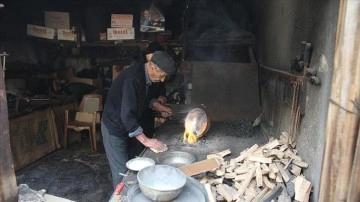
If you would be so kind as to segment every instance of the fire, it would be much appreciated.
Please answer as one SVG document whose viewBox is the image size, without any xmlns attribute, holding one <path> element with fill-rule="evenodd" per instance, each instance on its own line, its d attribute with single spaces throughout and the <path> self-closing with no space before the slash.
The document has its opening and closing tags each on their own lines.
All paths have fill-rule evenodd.
<svg viewBox="0 0 360 202">
<path fill-rule="evenodd" d="M 197 142 L 198 138 L 196 135 L 197 134 L 190 133 L 185 130 L 183 137 L 184 139 L 183 138 L 184 143 L 186 142 L 190 144 L 192 144 L 196 142 Z"/>
</svg>

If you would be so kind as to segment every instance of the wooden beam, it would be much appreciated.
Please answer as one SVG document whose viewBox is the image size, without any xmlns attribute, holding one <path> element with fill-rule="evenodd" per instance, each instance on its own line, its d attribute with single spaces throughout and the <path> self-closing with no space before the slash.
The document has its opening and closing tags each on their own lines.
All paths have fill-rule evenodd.
<svg viewBox="0 0 360 202">
<path fill-rule="evenodd" d="M 359 181 L 360 177 L 360 128 L 359 130 L 357 140 L 356 150 L 355 152 L 353 165 L 349 189 L 348 195 L 347 199 L 349 200 L 347 201 L 360 201 L 360 194 L 359 196 L 360 190 L 360 185 Z"/>
<path fill-rule="evenodd" d="M 339 3 L 339 11 L 334 61 L 333 76 L 331 83 L 330 102 L 328 109 L 328 113 L 326 127 L 325 147 L 320 186 L 319 199 L 320 202 L 337 201 L 349 201 L 347 198 L 355 153 L 359 127 L 359 114 L 360 84 L 360 25 L 360 1 L 344 0 Z"/>
<path fill-rule="evenodd" d="M 9 125 L 7 104 L 5 84 L 4 81 L 4 72 L 2 66 L 2 59 L 0 59 L 0 119 L 0 201 L 14 202 L 18 201 L 18 192 L 13 163 L 10 145 Z"/>
</svg>

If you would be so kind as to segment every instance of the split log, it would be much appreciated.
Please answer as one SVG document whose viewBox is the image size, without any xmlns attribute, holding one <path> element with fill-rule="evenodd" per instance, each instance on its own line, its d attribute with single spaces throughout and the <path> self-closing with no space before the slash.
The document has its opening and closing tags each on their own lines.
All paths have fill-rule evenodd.
<svg viewBox="0 0 360 202">
<path fill-rule="evenodd" d="M 289 149 L 288 149 L 284 152 L 285 156 L 286 157 L 287 157 L 291 159 L 298 160 L 296 161 L 301 161 L 301 158 L 294 153 Z"/>
<path fill-rule="evenodd" d="M 272 163 L 272 158 L 267 158 L 261 155 L 256 155 L 258 156 L 250 156 L 247 158 L 251 161 L 263 163 L 270 163 L 268 164 Z"/>
<path fill-rule="evenodd" d="M 201 184 L 206 184 L 208 182 L 209 178 L 206 174 L 200 181 Z"/>
<path fill-rule="evenodd" d="M 231 154 L 231 153 L 230 149 L 225 149 L 227 150 L 222 151 L 216 154 L 222 157 L 224 157 L 230 154 Z"/>
<path fill-rule="evenodd" d="M 286 150 L 288 147 L 288 145 L 282 145 L 279 149 L 279 151 L 283 151 L 282 152 Z"/>
<path fill-rule="evenodd" d="M 275 173 L 279 172 L 279 170 L 275 164 L 271 163 L 270 165 L 269 163 L 269 167 L 270 171 L 271 171 Z"/>
<path fill-rule="evenodd" d="M 251 201 L 256 197 L 252 195 L 245 195 L 244 198 L 245 198 L 245 202 L 247 202 Z"/>
<path fill-rule="evenodd" d="M 226 167 L 226 172 L 230 173 L 234 172 L 234 170 L 236 167 L 236 165 L 232 166 L 231 166 L 227 168 Z"/>
<path fill-rule="evenodd" d="M 274 179 L 275 181 L 276 177 L 276 173 L 272 172 L 271 170 L 269 173 L 269 178 Z"/>
<path fill-rule="evenodd" d="M 243 174 L 235 176 L 234 181 L 242 181 L 246 179 L 248 175 L 246 172 L 245 174 Z"/>
<path fill-rule="evenodd" d="M 242 183 L 240 188 L 237 193 L 237 194 L 234 195 L 234 200 L 235 200 L 242 196 L 243 195 L 251 180 L 254 176 L 256 169 L 254 166 L 250 171 L 249 170 L 248 176 Z"/>
<path fill-rule="evenodd" d="M 215 175 L 220 177 L 225 175 L 225 173 L 226 171 L 224 166 L 221 166 L 220 168 L 215 171 Z"/>
<path fill-rule="evenodd" d="M 301 173 L 301 168 L 298 166 L 294 164 L 291 166 L 290 172 L 297 176 L 299 176 Z"/>
<path fill-rule="evenodd" d="M 290 137 L 289 133 L 285 132 L 282 132 L 282 135 L 280 135 L 280 141 L 279 139 L 280 144 L 284 145 L 288 145 L 292 143 L 291 141 L 292 141 Z"/>
<path fill-rule="evenodd" d="M 285 182 L 288 182 L 290 179 L 288 175 L 285 171 L 283 167 L 278 163 L 276 163 L 277 166 L 279 170 L 281 175 Z"/>
<path fill-rule="evenodd" d="M 270 171 L 269 167 L 265 164 L 261 164 L 261 167 L 263 171 L 270 172 Z"/>
<path fill-rule="evenodd" d="M 309 197 L 311 189 L 311 182 L 307 181 L 304 176 L 297 176 L 293 181 L 295 185 L 295 200 L 296 200 L 300 202 L 305 202 L 309 201 Z"/>
<path fill-rule="evenodd" d="M 264 145 L 264 147 L 270 150 L 280 145 L 280 142 L 276 139 L 274 140 L 273 141 L 268 143 Z"/>
<path fill-rule="evenodd" d="M 206 190 L 209 201 L 210 202 L 216 202 L 214 196 L 213 192 L 212 194 L 211 185 L 207 183 L 205 185 L 205 190 Z"/>
<path fill-rule="evenodd" d="M 255 164 L 256 168 L 256 177 L 257 187 L 262 187 L 263 185 L 262 173 L 261 172 L 260 163 L 256 162 Z"/>
<path fill-rule="evenodd" d="M 216 186 L 216 189 L 219 194 L 224 197 L 226 201 L 231 202 L 229 201 L 233 201 L 233 196 L 236 194 L 236 190 L 232 189 L 234 188 L 227 186 L 229 185 L 224 184 L 220 184 Z"/>
<path fill-rule="evenodd" d="M 263 155 L 266 157 L 275 156 L 280 159 L 282 159 L 284 156 L 284 152 L 280 151 L 281 150 L 275 149 L 269 150 L 265 148 L 263 151 Z"/>
<path fill-rule="evenodd" d="M 229 179 L 233 179 L 238 175 L 235 173 L 225 173 L 224 178 Z"/>
<path fill-rule="evenodd" d="M 249 195 L 253 196 L 253 199 L 258 193 L 255 189 L 254 187 L 248 187 L 245 192 L 245 195 Z"/>
<path fill-rule="evenodd" d="M 226 149 L 226 150 L 220 152 L 207 155 L 207 159 L 224 159 L 222 158 L 228 155 L 232 153 L 231 152 L 230 149 Z"/>
<path fill-rule="evenodd" d="M 255 188 L 256 186 L 256 180 L 254 179 L 252 180 L 251 180 L 248 186 L 249 187 Z"/>
<path fill-rule="evenodd" d="M 270 188 L 266 187 L 251 201 L 254 202 L 258 202 L 268 193 L 269 189 Z"/>
<path fill-rule="evenodd" d="M 274 183 L 270 182 L 267 176 L 263 176 L 263 180 L 266 186 L 271 189 L 274 189 L 276 185 Z"/>
<path fill-rule="evenodd" d="M 236 162 L 241 162 L 247 157 L 253 153 L 256 149 L 258 149 L 259 146 L 256 144 L 254 145 L 250 148 L 249 149 L 244 151 L 236 158 L 235 159 Z"/>
<path fill-rule="evenodd" d="M 234 172 L 238 174 L 248 173 L 247 172 L 251 169 L 247 166 L 249 165 L 244 165 L 246 166 L 241 166 L 237 168 L 234 169 Z"/>
<path fill-rule="evenodd" d="M 294 164 L 302 168 L 308 168 L 308 164 L 306 162 L 295 160 L 293 160 L 293 164 Z"/>
<path fill-rule="evenodd" d="M 277 183 L 283 183 L 283 182 L 280 172 L 277 172 L 276 175 L 276 179 L 275 179 Z"/>
<path fill-rule="evenodd" d="M 238 191 L 241 187 L 241 184 L 238 182 L 234 182 L 233 187 L 235 187 Z"/>
<path fill-rule="evenodd" d="M 213 185 L 222 184 L 223 183 L 223 179 L 225 178 L 222 177 L 220 178 L 215 178 L 217 179 L 212 178 L 211 177 L 208 181 L 209 184 Z"/>
</svg>

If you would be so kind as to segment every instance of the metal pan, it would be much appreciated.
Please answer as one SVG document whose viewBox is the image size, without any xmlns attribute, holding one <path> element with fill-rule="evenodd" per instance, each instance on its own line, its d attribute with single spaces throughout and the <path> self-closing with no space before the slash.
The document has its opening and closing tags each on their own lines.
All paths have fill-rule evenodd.
<svg viewBox="0 0 360 202">
<path fill-rule="evenodd" d="M 135 171 L 139 171 L 144 168 L 150 166 L 155 165 L 155 161 L 153 159 L 144 157 L 137 157 L 135 158 L 130 160 L 126 163 L 126 167 L 130 170 Z"/>
<path fill-rule="evenodd" d="M 159 154 L 157 157 L 157 160 L 158 164 L 169 165 L 178 168 L 192 163 L 196 161 L 195 156 L 190 153 L 186 152 L 178 151 L 170 151 Z"/>
<path fill-rule="evenodd" d="M 185 129 L 187 132 L 195 134 L 198 137 L 200 137 L 204 135 L 208 130 L 210 126 L 210 121 L 205 111 L 201 108 L 194 108 L 190 110 L 185 119 Z"/>
</svg>

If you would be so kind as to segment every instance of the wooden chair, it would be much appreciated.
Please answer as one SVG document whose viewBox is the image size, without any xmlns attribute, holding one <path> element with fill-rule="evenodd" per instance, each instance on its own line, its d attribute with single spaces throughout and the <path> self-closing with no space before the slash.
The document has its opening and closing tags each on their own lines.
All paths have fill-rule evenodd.
<svg viewBox="0 0 360 202">
<path fill-rule="evenodd" d="M 70 110 L 65 110 L 64 133 L 64 145 L 67 149 L 67 142 L 68 128 L 78 132 L 85 130 L 89 131 L 89 136 L 92 150 L 97 152 L 97 146 L 96 127 L 100 122 L 100 117 L 102 109 L 102 95 L 96 94 L 85 94 L 82 99 L 81 103 L 77 108 L 75 112 L 71 113 Z M 81 142 L 81 137 L 79 141 Z"/>
</svg>

